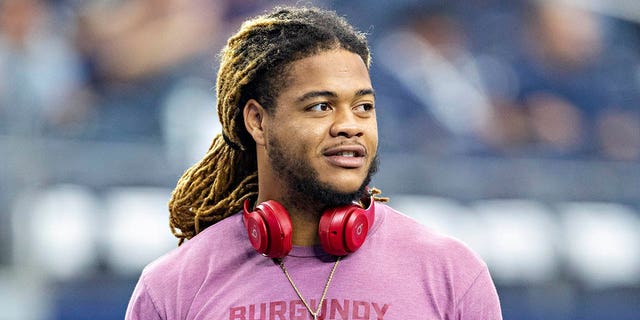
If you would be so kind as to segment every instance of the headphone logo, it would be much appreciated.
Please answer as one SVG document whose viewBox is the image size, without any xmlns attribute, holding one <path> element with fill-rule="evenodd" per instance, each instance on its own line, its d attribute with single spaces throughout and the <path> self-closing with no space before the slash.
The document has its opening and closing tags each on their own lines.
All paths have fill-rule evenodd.
<svg viewBox="0 0 640 320">
<path fill-rule="evenodd" d="M 359 237 L 362 234 L 363 230 L 363 225 L 361 222 L 361 225 L 360 223 L 356 229 L 356 233 Z"/>
<path fill-rule="evenodd" d="M 258 235 L 258 232 L 255 226 L 252 228 L 251 235 L 252 237 L 256 239 L 257 239 Z"/>
</svg>

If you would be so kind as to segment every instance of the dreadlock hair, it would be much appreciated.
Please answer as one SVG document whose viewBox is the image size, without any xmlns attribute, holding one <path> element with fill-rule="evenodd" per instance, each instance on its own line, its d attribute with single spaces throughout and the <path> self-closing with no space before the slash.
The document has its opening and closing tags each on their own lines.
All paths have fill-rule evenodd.
<svg viewBox="0 0 640 320">
<path fill-rule="evenodd" d="M 249 99 L 255 99 L 269 112 L 273 112 L 280 89 L 287 86 L 287 71 L 292 62 L 327 50 L 341 48 L 360 55 L 368 69 L 370 62 L 370 53 L 365 35 L 357 31 L 344 19 L 332 11 L 315 8 L 278 7 L 271 12 L 245 21 L 238 32 L 228 40 L 220 55 L 220 66 L 217 78 L 217 109 L 223 132 L 216 136 L 203 159 L 188 169 L 179 180 L 169 202 L 170 226 L 173 234 L 182 242 L 194 236 L 209 226 L 241 210 L 245 198 L 258 196 L 258 179 L 255 143 L 245 128 L 242 109 Z"/>
</svg>

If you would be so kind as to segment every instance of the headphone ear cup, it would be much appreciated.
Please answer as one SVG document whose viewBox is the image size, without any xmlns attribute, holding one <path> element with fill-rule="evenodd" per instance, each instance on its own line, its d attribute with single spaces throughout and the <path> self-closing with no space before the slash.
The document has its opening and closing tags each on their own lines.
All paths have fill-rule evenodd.
<svg viewBox="0 0 640 320">
<path fill-rule="evenodd" d="M 339 256 L 344 256 L 357 250 L 364 242 L 369 229 L 369 224 L 364 209 L 356 205 L 349 205 L 330 209 L 324 212 L 320 220 L 319 228 L 318 232 L 320 241 L 324 251 L 332 255 Z"/>
<path fill-rule="evenodd" d="M 261 212 L 257 211 L 248 211 L 248 201 L 245 201 L 244 208 L 244 218 L 245 226 L 247 230 L 251 244 L 255 250 L 262 254 L 266 253 L 269 243 L 268 234 L 265 221 L 262 216 Z"/>
<path fill-rule="evenodd" d="M 270 200 L 260 204 L 256 207 L 255 211 L 249 212 L 248 207 L 248 201 L 245 201 L 244 208 L 245 225 L 249 236 L 250 241 L 255 250 L 264 255 L 271 258 L 281 258 L 287 255 L 291 251 L 292 245 L 292 224 L 286 209 L 276 201 Z"/>
</svg>

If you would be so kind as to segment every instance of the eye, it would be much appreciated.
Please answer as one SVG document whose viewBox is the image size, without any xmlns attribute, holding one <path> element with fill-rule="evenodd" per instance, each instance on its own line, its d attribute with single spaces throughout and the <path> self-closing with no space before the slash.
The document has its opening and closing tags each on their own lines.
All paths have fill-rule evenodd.
<svg viewBox="0 0 640 320">
<path fill-rule="evenodd" d="M 308 111 L 316 111 L 320 112 L 329 111 L 331 110 L 331 106 L 327 103 L 317 103 L 307 108 Z"/>
<path fill-rule="evenodd" d="M 368 112 L 374 110 L 374 105 L 371 103 L 364 103 L 354 107 L 354 110 L 362 112 Z"/>
</svg>

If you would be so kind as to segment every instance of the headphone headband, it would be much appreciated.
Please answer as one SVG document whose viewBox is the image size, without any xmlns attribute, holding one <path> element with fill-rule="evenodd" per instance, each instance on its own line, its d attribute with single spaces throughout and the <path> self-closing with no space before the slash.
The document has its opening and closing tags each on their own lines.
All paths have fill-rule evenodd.
<svg viewBox="0 0 640 320">
<path fill-rule="evenodd" d="M 363 197 L 360 201 L 362 206 L 364 210 L 364 213 L 370 227 L 374 225 L 373 224 L 375 220 L 375 204 L 374 206 L 375 201 L 373 197 L 373 195 L 369 195 L 365 197 Z"/>
</svg>

